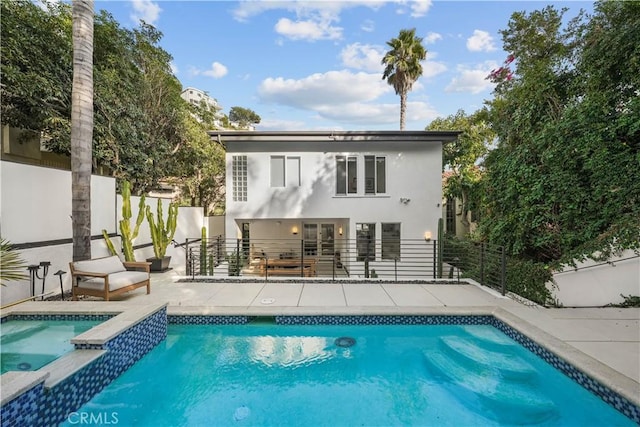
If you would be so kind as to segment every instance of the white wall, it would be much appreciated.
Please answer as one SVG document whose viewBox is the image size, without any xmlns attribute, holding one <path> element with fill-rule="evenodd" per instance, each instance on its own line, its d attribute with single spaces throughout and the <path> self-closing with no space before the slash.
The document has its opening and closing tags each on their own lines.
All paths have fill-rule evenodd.
<svg viewBox="0 0 640 427">
<path fill-rule="evenodd" d="M 188 237 L 190 239 L 201 237 L 201 227 L 207 227 L 207 220 L 204 214 L 204 209 L 201 207 L 179 207 L 176 232 L 174 236 L 174 240 L 179 243 L 184 243 Z M 171 244 L 167 250 L 167 255 L 172 257 L 170 267 L 175 269 L 182 273 L 185 271 L 186 254 L 184 246 L 175 247 Z M 152 255 L 153 257 L 153 251 L 150 247 Z M 164 213 L 168 210 L 164 208 Z"/>
<path fill-rule="evenodd" d="M 14 244 L 25 244 L 72 238 L 71 209 L 71 173 L 66 171 L 3 161 L 0 164 L 0 235 Z M 100 235 L 103 228 L 114 232 L 116 221 L 116 211 L 115 178 L 93 175 L 91 181 L 92 235 Z M 72 258 L 72 243 L 57 244 L 19 250 L 27 265 L 48 261 L 52 263 L 45 281 L 45 292 L 53 290 L 59 293 L 60 286 L 58 277 L 52 274 L 59 270 L 69 271 L 68 264 Z M 31 296 L 31 291 L 28 276 L 25 280 L 8 282 L 6 286 L 0 287 L 0 306 Z M 97 257 L 109 255 L 103 239 L 92 240 L 92 256 Z M 42 280 L 36 280 L 35 290 L 38 295 L 42 290 Z M 63 276 L 65 290 L 70 288 L 70 280 L 67 274 Z M 113 242 L 119 247 L 119 238 Z"/>
<path fill-rule="evenodd" d="M 333 151 L 325 152 L 301 152 L 277 153 L 301 157 L 301 187 L 270 188 L 270 158 L 272 153 L 239 153 L 247 156 L 248 182 L 248 202 L 234 202 L 232 198 L 232 172 L 231 161 L 234 153 L 227 153 L 227 187 L 226 237 L 232 238 L 238 235 L 236 222 L 245 219 L 257 219 L 344 218 L 350 221 L 344 227 L 351 233 L 346 237 L 355 238 L 355 223 L 376 222 L 378 226 L 382 222 L 401 222 L 401 238 L 423 238 L 425 231 L 431 231 L 434 236 L 437 232 L 437 223 L 441 213 L 441 144 L 396 144 L 400 149 L 390 149 L 390 144 L 383 149 L 353 153 Z M 337 154 L 358 155 L 358 173 L 359 195 L 335 196 L 335 158 Z M 386 195 L 364 195 L 364 168 L 363 155 L 373 155 L 386 156 Z M 411 200 L 408 204 L 401 203 L 399 198 L 407 198 Z"/>
<path fill-rule="evenodd" d="M 8 162 L 0 162 L 0 234 L 14 244 L 70 238 L 72 234 L 71 175 L 69 171 L 60 170 Z M 100 234 L 102 229 L 114 229 L 116 220 L 114 209 L 116 201 L 115 194 L 115 179 L 101 176 L 92 176 L 91 184 L 92 198 L 92 235 Z"/>
<path fill-rule="evenodd" d="M 578 269 L 567 267 L 553 276 L 556 286 L 549 284 L 547 286 L 556 301 L 566 307 L 597 307 L 612 304 L 618 304 L 624 302 L 621 294 L 627 296 L 640 296 L 640 258 L 633 251 L 629 250 L 612 259 L 610 264 L 590 260 L 577 264 Z"/>
<path fill-rule="evenodd" d="M 208 233 L 209 231 L 208 237 L 211 238 L 222 235 L 223 238 L 225 238 L 225 215 L 217 215 L 213 216 L 207 217 L 208 223 Z"/>
<path fill-rule="evenodd" d="M 71 213 L 71 172 L 2 161 L 0 165 L 0 235 L 14 244 L 25 244 L 58 240 L 68 240 L 72 238 Z M 109 233 L 119 233 L 118 223 L 121 218 L 122 198 L 116 194 L 114 178 L 93 175 L 91 183 L 92 236 L 100 236 L 104 228 Z M 73 256 L 72 243 L 65 243 L 19 250 L 27 265 L 48 261 L 52 263 L 45 281 L 45 292 L 51 291 L 60 294 L 60 283 L 58 277 L 53 274 L 60 269 L 68 273 L 63 276 L 63 286 L 66 292 L 70 289 L 69 264 Z M 178 223 L 174 239 L 181 243 L 188 237 L 199 237 L 205 221 L 203 209 L 199 207 L 179 207 Z M 28 297 L 32 294 L 28 274 L 25 280 L 8 282 L 6 286 L 0 287 L 0 305 L 5 305 Z M 172 256 L 170 267 L 183 270 L 185 259 L 184 248 L 170 245 L 166 254 Z M 151 244 L 148 223 L 145 217 L 133 246 Z M 109 252 L 104 239 L 100 238 L 91 242 L 93 258 L 108 256 Z M 152 246 L 146 246 L 135 251 L 136 260 L 142 260 L 154 256 Z M 139 197 L 132 196 L 132 228 L 137 217 Z M 155 215 L 157 203 L 156 198 L 147 198 L 146 203 Z M 170 201 L 163 198 L 163 212 L 166 220 Z M 42 293 L 42 281 L 37 279 L 35 289 L 36 294 Z M 120 237 L 111 237 L 116 249 L 121 248 Z"/>
</svg>

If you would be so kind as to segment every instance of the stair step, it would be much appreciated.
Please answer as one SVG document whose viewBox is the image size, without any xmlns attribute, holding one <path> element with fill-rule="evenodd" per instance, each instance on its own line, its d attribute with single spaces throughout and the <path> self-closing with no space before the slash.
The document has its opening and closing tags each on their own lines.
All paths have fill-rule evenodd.
<svg viewBox="0 0 640 427">
<path fill-rule="evenodd" d="M 502 332 L 492 327 L 488 327 L 485 325 L 467 325 L 462 327 L 466 333 L 470 335 L 480 342 L 483 348 L 490 348 L 498 350 L 504 349 L 510 347 L 516 347 L 520 344 L 518 344 Z"/>
<path fill-rule="evenodd" d="M 489 370 L 496 372 L 504 378 L 523 379 L 534 379 L 537 375 L 536 369 L 523 359 L 509 351 L 496 351 L 484 348 L 467 339 L 455 336 L 446 336 L 439 339 L 446 353 L 463 363 L 477 367 L 485 371 Z"/>
<path fill-rule="evenodd" d="M 439 351 L 423 351 L 428 366 L 436 375 L 456 398 L 464 403 L 466 407 L 487 418 L 497 421 L 501 424 L 537 424 L 558 417 L 558 412 L 554 402 L 540 394 L 534 383 L 524 380 L 505 380 L 494 374 L 475 370 L 459 363 L 454 359 Z"/>
</svg>

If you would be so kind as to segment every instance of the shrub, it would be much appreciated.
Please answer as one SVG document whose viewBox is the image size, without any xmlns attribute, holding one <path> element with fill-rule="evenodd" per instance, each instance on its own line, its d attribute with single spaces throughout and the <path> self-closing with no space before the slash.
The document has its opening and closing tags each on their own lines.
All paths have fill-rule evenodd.
<svg viewBox="0 0 640 427">
<path fill-rule="evenodd" d="M 551 293 L 545 285 L 553 280 L 551 271 L 542 263 L 510 257 L 507 261 L 506 272 L 506 289 L 532 301 L 542 305 L 546 305 L 551 301 Z"/>
</svg>

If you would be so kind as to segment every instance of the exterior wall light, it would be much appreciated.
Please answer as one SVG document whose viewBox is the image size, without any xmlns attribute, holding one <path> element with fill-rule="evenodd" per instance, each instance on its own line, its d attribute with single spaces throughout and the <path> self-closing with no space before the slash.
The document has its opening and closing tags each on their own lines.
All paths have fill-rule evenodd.
<svg viewBox="0 0 640 427">
<path fill-rule="evenodd" d="M 291 230 L 293 235 L 297 235 L 298 233 L 298 228 L 297 226 L 293 226 Z"/>
<path fill-rule="evenodd" d="M 425 241 L 430 241 L 432 237 L 431 231 L 427 231 L 424 233 L 424 237 Z"/>
<path fill-rule="evenodd" d="M 338 231 L 339 235 L 342 236 L 343 234 L 343 230 L 342 226 L 339 226 Z"/>
</svg>

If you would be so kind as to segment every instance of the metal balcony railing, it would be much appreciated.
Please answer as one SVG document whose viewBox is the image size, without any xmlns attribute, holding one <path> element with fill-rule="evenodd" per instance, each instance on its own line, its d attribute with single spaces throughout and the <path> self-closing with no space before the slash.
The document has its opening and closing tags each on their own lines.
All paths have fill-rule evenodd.
<svg viewBox="0 0 640 427">
<path fill-rule="evenodd" d="M 470 278 L 505 293 L 505 257 L 502 247 L 445 239 L 441 247 L 439 241 L 419 239 L 338 239 L 331 241 L 296 239 L 225 239 L 218 237 L 206 239 L 187 239 L 184 245 L 186 249 L 186 271 L 189 276 L 218 276 L 272 279 L 284 277 L 316 278 L 329 280 L 352 279 L 380 279 L 398 282 L 405 281 Z"/>
</svg>

